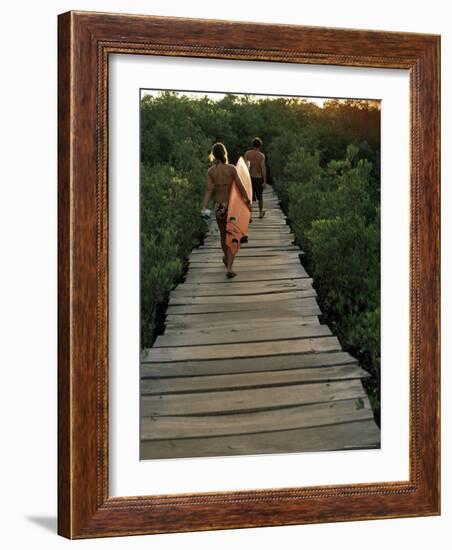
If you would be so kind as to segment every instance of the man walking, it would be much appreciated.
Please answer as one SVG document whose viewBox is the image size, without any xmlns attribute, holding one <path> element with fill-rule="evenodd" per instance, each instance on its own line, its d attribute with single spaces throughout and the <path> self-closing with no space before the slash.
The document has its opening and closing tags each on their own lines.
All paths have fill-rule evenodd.
<svg viewBox="0 0 452 550">
<path fill-rule="evenodd" d="M 263 191 L 266 185 L 266 171 L 265 156 L 261 151 L 262 141 L 258 136 L 252 140 L 252 148 L 245 153 L 244 159 L 249 168 L 252 183 L 253 193 L 253 201 L 257 200 L 259 205 L 259 218 L 263 218 L 265 214 L 263 207 Z"/>
</svg>

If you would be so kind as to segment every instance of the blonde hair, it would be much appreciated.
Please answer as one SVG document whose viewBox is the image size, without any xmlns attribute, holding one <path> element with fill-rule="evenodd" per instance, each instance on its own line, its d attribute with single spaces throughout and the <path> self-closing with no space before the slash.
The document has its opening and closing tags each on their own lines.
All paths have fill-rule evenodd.
<svg viewBox="0 0 452 550">
<path fill-rule="evenodd" d="M 223 143 L 219 142 L 218 142 L 213 145 L 209 158 L 210 161 L 218 160 L 224 163 L 228 163 L 228 154 L 226 148 Z"/>
</svg>

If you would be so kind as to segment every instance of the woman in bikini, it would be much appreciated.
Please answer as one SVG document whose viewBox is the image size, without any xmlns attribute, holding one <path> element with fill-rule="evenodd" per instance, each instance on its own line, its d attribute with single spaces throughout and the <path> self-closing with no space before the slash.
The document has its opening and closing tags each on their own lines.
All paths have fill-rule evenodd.
<svg viewBox="0 0 452 550">
<path fill-rule="evenodd" d="M 213 190 L 215 190 L 215 215 L 220 233 L 221 245 L 223 252 L 223 262 L 227 268 L 226 277 L 231 278 L 237 275 L 232 269 L 232 265 L 234 260 L 234 256 L 226 244 L 226 230 L 228 206 L 229 196 L 232 183 L 235 181 L 247 204 L 251 209 L 251 204 L 249 200 L 245 189 L 241 181 L 235 166 L 228 163 L 227 151 L 225 147 L 222 143 L 215 143 L 210 154 L 210 158 L 213 162 L 207 173 L 207 184 L 203 202 L 203 212 L 207 209 Z"/>
</svg>

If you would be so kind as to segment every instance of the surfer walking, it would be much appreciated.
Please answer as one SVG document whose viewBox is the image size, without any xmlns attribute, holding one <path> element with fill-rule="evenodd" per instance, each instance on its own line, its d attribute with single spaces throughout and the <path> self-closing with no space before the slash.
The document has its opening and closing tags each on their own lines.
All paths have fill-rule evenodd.
<svg viewBox="0 0 452 550">
<path fill-rule="evenodd" d="M 227 268 L 226 277 L 231 278 L 237 275 L 232 269 L 234 259 L 234 255 L 226 244 L 226 230 L 228 211 L 228 204 L 232 183 L 235 181 L 246 203 L 251 210 L 251 204 L 239 175 L 235 166 L 228 163 L 228 157 L 226 148 L 223 143 L 218 142 L 213 145 L 210 157 L 214 164 L 208 169 L 207 176 L 207 183 L 203 201 L 203 215 L 208 214 L 207 208 L 213 192 L 215 196 L 215 205 L 214 209 L 216 221 L 220 232 L 221 245 L 223 252 L 223 262 Z"/>
<path fill-rule="evenodd" d="M 252 183 L 253 193 L 253 201 L 258 201 L 259 209 L 259 218 L 263 218 L 265 214 L 263 207 L 263 191 L 266 185 L 266 179 L 267 175 L 266 170 L 265 156 L 261 151 L 262 141 L 259 137 L 255 137 L 252 142 L 252 148 L 245 153 L 244 159 L 249 168 Z"/>
</svg>

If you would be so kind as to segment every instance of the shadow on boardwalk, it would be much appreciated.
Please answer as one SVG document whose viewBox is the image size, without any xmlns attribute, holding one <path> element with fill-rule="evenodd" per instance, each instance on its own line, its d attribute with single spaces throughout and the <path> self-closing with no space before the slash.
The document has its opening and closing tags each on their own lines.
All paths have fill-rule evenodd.
<svg viewBox="0 0 452 550">
<path fill-rule="evenodd" d="M 166 330 L 141 359 L 141 458 L 165 458 L 378 448 L 380 444 L 380 432 L 374 420 L 370 404 L 360 380 L 368 375 L 351 355 L 342 351 L 339 342 L 326 325 L 321 325 L 317 316 L 321 314 L 311 280 L 299 261 L 299 248 L 292 244 L 293 236 L 272 189 L 266 188 L 265 197 L 266 216 L 261 220 L 256 217 L 250 227 L 248 243 L 242 246 L 234 265 L 238 277 L 226 281 L 218 233 L 214 225 L 203 246 L 192 251 L 187 278 L 170 294 Z"/>
</svg>

